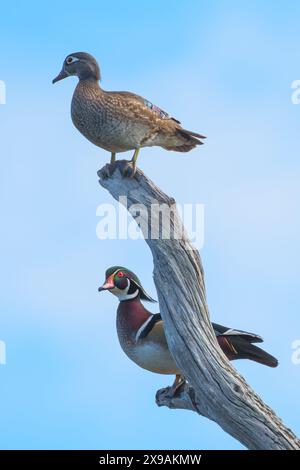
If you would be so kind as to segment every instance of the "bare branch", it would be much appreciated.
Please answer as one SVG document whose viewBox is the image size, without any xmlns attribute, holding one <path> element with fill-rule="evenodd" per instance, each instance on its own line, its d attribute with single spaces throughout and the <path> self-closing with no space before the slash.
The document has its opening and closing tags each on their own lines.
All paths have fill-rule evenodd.
<svg viewBox="0 0 300 470">
<path fill-rule="evenodd" d="M 161 314 L 164 321 L 169 348 L 176 362 L 188 381 L 176 398 L 170 396 L 168 388 L 158 391 L 156 398 L 158 405 L 192 410 L 218 423 L 224 430 L 250 449 L 300 449 L 300 441 L 250 387 L 228 360 L 219 347 L 211 326 L 205 292 L 204 275 L 199 254 L 192 246 L 186 235 L 179 216 L 176 212 L 172 224 L 174 235 L 169 239 L 159 239 L 144 238 L 153 255 L 154 267 L 154 280 L 157 290 Z M 169 197 L 158 188 L 139 170 L 134 179 L 122 178 L 120 170 L 123 161 L 117 163 L 112 177 L 107 179 L 99 171 L 100 183 L 117 200 L 122 196 L 126 196 L 128 211 L 135 204 L 143 204 L 148 211 L 141 211 L 139 219 L 144 235 L 151 233 L 151 204 L 161 204 L 174 205 L 174 199 Z M 173 279 L 170 287 L 168 279 Z M 184 234 L 181 238 L 176 235 Z"/>
</svg>

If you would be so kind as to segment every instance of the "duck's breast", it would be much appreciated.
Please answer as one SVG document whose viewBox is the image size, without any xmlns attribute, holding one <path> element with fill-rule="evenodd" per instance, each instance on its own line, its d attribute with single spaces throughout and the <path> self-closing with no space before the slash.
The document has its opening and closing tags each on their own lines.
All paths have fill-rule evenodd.
<svg viewBox="0 0 300 470">
<path fill-rule="evenodd" d="M 125 322 L 122 314 L 118 314 L 117 319 L 117 329 L 119 341 L 122 348 L 126 355 L 134 362 L 141 367 L 150 371 L 163 374 L 176 374 L 180 372 L 174 361 L 167 346 L 166 340 L 159 342 L 154 340 L 152 341 L 147 338 L 136 341 L 135 336 L 126 320 Z"/>
<path fill-rule="evenodd" d="M 145 369 L 156 373 L 165 374 L 178 374 L 179 372 L 178 368 L 175 363 L 168 349 L 161 346 L 161 345 L 151 342 L 144 342 L 133 348 L 132 355 L 132 359 L 141 367 Z"/>
<path fill-rule="evenodd" d="M 126 118 L 126 112 L 120 113 L 114 107 L 114 103 L 110 102 L 109 97 L 93 96 L 90 97 L 83 93 L 81 89 L 76 89 L 74 93 L 71 105 L 71 115 L 73 123 L 78 130 L 91 142 L 100 147 L 111 152 L 122 152 L 134 149 L 138 147 L 144 136 L 145 130 L 137 128 L 130 120 Z"/>
</svg>

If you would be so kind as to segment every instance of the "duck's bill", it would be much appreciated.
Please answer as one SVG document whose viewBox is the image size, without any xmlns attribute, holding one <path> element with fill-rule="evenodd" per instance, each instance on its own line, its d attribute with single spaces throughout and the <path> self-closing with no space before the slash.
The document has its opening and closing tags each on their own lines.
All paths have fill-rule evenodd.
<svg viewBox="0 0 300 470">
<path fill-rule="evenodd" d="M 64 78 L 68 77 L 68 75 L 63 69 L 52 81 L 53 84 L 59 81 L 64 79 Z"/>
<path fill-rule="evenodd" d="M 100 292 L 106 290 L 110 290 L 114 288 L 114 283 L 112 278 L 108 278 L 103 285 L 98 288 L 99 293 Z"/>
</svg>

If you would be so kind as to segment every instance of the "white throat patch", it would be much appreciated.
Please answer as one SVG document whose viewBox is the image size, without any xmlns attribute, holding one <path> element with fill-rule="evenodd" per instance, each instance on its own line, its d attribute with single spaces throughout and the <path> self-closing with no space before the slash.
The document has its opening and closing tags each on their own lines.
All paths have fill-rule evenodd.
<svg viewBox="0 0 300 470">
<path fill-rule="evenodd" d="M 138 288 L 136 291 L 131 294 L 127 294 L 127 293 L 123 295 L 120 295 L 119 298 L 120 301 L 128 300 L 133 299 L 137 297 L 139 293 Z"/>
</svg>

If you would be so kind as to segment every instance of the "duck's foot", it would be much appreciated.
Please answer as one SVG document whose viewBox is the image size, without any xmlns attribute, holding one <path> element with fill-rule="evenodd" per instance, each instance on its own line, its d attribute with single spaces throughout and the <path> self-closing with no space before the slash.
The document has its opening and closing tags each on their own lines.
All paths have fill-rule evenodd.
<svg viewBox="0 0 300 470">
<path fill-rule="evenodd" d="M 132 178 L 135 176 L 136 172 L 136 164 L 134 163 L 136 162 L 123 160 L 122 163 L 122 168 L 120 168 L 120 170 L 124 178 Z"/>
<path fill-rule="evenodd" d="M 167 406 L 172 407 L 172 403 L 174 404 L 180 401 L 182 397 L 182 394 L 184 394 L 188 385 L 183 376 L 177 376 L 176 377 L 175 381 L 172 386 L 171 386 L 158 390 L 156 394 L 156 403 L 160 406 L 164 406 L 167 402 Z M 181 377 L 179 381 L 177 377 Z"/>
<path fill-rule="evenodd" d="M 179 375 L 176 375 L 173 385 L 170 388 L 170 393 L 172 397 L 175 397 L 180 391 L 180 390 L 182 387 L 186 382 L 186 381 L 183 375 L 177 374 Z"/>
<path fill-rule="evenodd" d="M 161 389 L 157 391 L 156 396 L 156 404 L 161 407 L 162 406 L 166 406 L 172 409 L 183 409 L 195 411 L 200 414 L 204 416 L 206 414 L 201 409 L 201 403 L 196 400 L 195 392 L 191 385 L 189 385 L 186 381 L 181 383 L 179 387 L 175 390 L 175 396 L 173 386 Z"/>
<path fill-rule="evenodd" d="M 184 391 L 184 387 L 187 383 L 185 379 L 182 375 L 176 375 L 175 381 L 174 381 L 173 385 L 159 390 L 158 391 L 156 395 L 156 400 L 157 402 L 161 402 L 163 400 L 170 400 L 168 401 L 175 399 L 176 397 L 179 398 L 182 391 Z"/>
<path fill-rule="evenodd" d="M 106 164 L 103 168 L 98 171 L 97 173 L 100 179 L 107 179 L 111 177 L 116 170 L 118 168 L 121 174 L 124 178 L 131 178 L 135 177 L 136 173 L 136 163 L 132 161 L 122 160 L 117 160 L 117 161 Z"/>
</svg>

